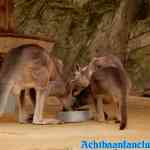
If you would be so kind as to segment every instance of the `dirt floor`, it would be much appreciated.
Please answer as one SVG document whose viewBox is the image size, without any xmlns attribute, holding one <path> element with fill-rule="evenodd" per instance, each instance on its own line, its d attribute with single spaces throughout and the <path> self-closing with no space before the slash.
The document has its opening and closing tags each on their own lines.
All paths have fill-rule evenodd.
<svg viewBox="0 0 150 150">
<path fill-rule="evenodd" d="M 60 150 L 80 150 L 80 141 L 83 140 L 113 140 L 111 141 L 118 140 L 124 140 L 124 139 L 132 141 L 135 140 L 150 140 L 150 99 L 141 98 L 135 97 L 130 97 L 128 104 L 128 126 L 126 130 L 122 131 L 119 130 L 117 125 L 112 122 L 98 123 L 94 121 L 90 121 L 81 123 L 68 124 L 56 125 L 43 125 L 21 124 L 17 123 L 13 117 L 9 117 L 7 116 L 3 117 L 0 121 L 0 149 L 3 150 Z"/>
</svg>

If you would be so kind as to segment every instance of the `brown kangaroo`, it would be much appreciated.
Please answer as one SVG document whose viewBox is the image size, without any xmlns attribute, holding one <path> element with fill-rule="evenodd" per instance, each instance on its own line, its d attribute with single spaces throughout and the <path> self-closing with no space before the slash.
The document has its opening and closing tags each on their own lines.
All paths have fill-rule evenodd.
<svg viewBox="0 0 150 150">
<path fill-rule="evenodd" d="M 100 121 L 106 120 L 105 119 L 103 108 L 103 102 L 102 98 L 107 96 L 110 97 L 110 100 L 115 102 L 117 106 L 117 118 L 120 123 L 120 129 L 124 129 L 126 127 L 127 121 L 127 98 L 129 89 L 131 84 L 130 83 L 126 73 L 123 67 L 123 66 L 118 58 L 112 55 L 105 56 L 96 58 L 95 58 L 90 62 L 88 66 L 85 67 L 76 72 L 74 83 L 75 81 L 78 87 L 80 89 L 76 91 L 75 90 L 74 95 L 79 94 L 81 89 L 85 88 L 90 85 L 91 93 L 90 91 L 93 100 L 96 105 L 95 110 L 96 108 L 97 114 L 96 118 L 99 122 Z M 96 95 L 101 95 L 97 101 L 97 99 Z"/>
<path fill-rule="evenodd" d="M 64 82 L 62 82 L 62 78 L 60 74 L 60 70 L 62 66 L 61 67 L 57 66 L 57 60 L 55 57 L 49 56 L 49 54 L 46 50 L 39 46 L 34 44 L 26 44 L 28 45 L 23 45 L 16 48 L 11 49 L 8 53 L 3 63 L 0 75 L 0 115 L 2 115 L 4 111 L 5 107 L 7 103 L 9 93 L 12 92 L 16 94 L 18 104 L 19 112 L 19 120 L 20 122 L 24 122 L 28 121 L 31 117 L 33 114 L 33 124 L 38 124 L 59 123 L 59 121 L 55 119 L 43 119 L 42 112 L 43 114 L 44 104 L 45 100 L 48 94 L 51 95 L 51 91 L 49 91 L 50 87 L 54 86 L 58 87 L 54 84 L 50 82 L 55 81 L 61 81 L 62 85 L 62 87 L 64 86 Z M 34 88 L 35 92 L 32 96 L 32 100 L 34 108 L 34 113 L 29 115 L 24 110 L 24 94 L 20 92 L 24 90 L 28 90 Z M 66 102 L 65 100 L 68 94 L 70 98 L 70 91 L 65 90 L 65 91 L 66 92 L 61 95 L 61 100 L 64 100 L 63 101 L 64 106 Z M 53 92 L 52 96 L 58 93 Z M 61 63 L 59 60 L 59 64 Z"/>
</svg>

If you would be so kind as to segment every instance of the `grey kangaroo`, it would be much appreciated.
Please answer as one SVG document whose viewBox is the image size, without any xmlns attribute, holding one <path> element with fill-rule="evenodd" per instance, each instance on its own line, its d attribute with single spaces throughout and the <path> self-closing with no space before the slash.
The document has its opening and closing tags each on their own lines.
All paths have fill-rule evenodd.
<svg viewBox="0 0 150 150">
<path fill-rule="evenodd" d="M 69 90 L 66 89 L 67 85 L 62 79 L 60 72 L 61 72 L 61 66 L 59 69 L 58 63 L 60 64 L 55 57 L 49 55 L 49 54 L 46 50 L 39 46 L 34 44 L 26 44 L 28 45 L 23 45 L 16 48 L 14 48 L 10 50 L 5 58 L 0 74 L 0 115 L 2 115 L 4 111 L 8 98 L 9 93 L 12 92 L 16 94 L 19 112 L 19 122 L 28 122 L 28 120 L 30 120 L 35 124 L 59 123 L 59 120 L 55 119 L 43 119 L 43 115 L 42 115 L 44 107 L 44 103 L 47 96 L 49 95 L 53 95 L 57 96 L 61 99 L 60 101 L 64 104 L 62 105 L 66 105 L 66 99 L 71 96 L 70 94 L 70 87 Z M 21 93 L 21 91 L 25 90 L 35 89 L 35 92 L 29 95 L 33 103 L 34 111 L 32 114 L 27 114 L 24 109 L 24 92 Z M 55 88 L 59 87 L 60 90 L 60 84 L 63 91 L 59 92 Z M 58 81 L 58 84 L 56 84 L 52 81 Z M 67 102 L 70 102 L 69 99 Z M 49 90 L 53 89 L 53 91 Z M 32 120 L 32 116 L 33 116 L 33 120 Z"/>
<path fill-rule="evenodd" d="M 131 86 L 130 82 L 123 66 L 118 58 L 112 55 L 106 55 L 106 56 L 94 58 L 89 64 L 89 65 L 77 71 L 75 77 L 74 82 L 76 82 L 76 84 L 79 90 L 74 91 L 74 95 L 78 95 L 82 89 L 83 89 L 89 86 L 90 88 L 90 95 L 94 101 L 95 107 L 97 113 L 96 118 L 96 120 L 101 121 L 105 120 L 105 117 L 103 107 L 103 98 L 105 99 L 109 97 L 108 103 L 110 101 L 114 101 L 116 105 L 117 109 L 117 119 L 119 123 L 120 121 L 120 129 L 124 129 L 126 127 L 127 121 L 127 98 L 129 90 Z M 97 95 L 100 95 L 99 99 L 97 99 Z"/>
</svg>

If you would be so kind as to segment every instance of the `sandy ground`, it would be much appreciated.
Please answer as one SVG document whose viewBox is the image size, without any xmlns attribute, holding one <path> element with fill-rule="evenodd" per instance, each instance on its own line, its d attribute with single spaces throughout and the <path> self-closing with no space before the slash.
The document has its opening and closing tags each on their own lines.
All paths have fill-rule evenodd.
<svg viewBox="0 0 150 150">
<path fill-rule="evenodd" d="M 128 126 L 126 130 L 122 131 L 119 130 L 117 125 L 112 122 L 98 123 L 94 121 L 90 121 L 81 123 L 68 124 L 56 125 L 42 125 L 44 126 L 39 125 L 25 124 L 20 124 L 15 121 L 14 117 L 10 117 L 4 116 L 0 121 L 0 150 L 57 150 L 80 150 L 80 141 L 83 140 L 124 140 L 124 139 L 132 141 L 137 140 L 149 140 L 150 138 L 150 99 L 147 99 L 135 97 L 130 97 L 128 104 Z"/>
</svg>

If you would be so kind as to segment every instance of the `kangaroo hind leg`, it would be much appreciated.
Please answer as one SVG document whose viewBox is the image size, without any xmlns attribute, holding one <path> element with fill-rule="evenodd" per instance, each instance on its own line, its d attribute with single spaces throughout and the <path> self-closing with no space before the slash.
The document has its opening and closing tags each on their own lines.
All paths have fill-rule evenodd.
<svg viewBox="0 0 150 150">
<path fill-rule="evenodd" d="M 48 124 L 56 124 L 60 123 L 60 120 L 54 119 L 56 118 L 47 119 L 43 119 L 44 104 L 45 104 L 46 95 L 43 91 L 39 90 L 37 90 L 36 93 L 36 102 L 35 107 L 33 120 L 33 124 L 37 124 L 41 125 Z"/>
</svg>

